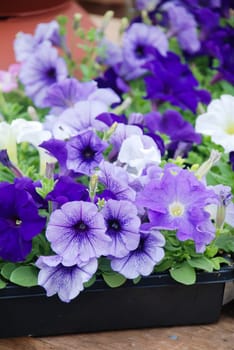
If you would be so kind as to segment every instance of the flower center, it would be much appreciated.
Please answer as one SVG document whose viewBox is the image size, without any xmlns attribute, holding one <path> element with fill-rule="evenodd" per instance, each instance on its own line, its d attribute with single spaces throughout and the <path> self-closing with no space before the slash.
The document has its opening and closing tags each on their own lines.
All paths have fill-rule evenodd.
<svg viewBox="0 0 234 350">
<path fill-rule="evenodd" d="M 136 57 L 139 58 L 143 58 L 145 55 L 145 51 L 143 45 L 138 45 L 135 50 Z"/>
<path fill-rule="evenodd" d="M 121 226 L 118 220 L 114 219 L 110 219 L 109 221 L 108 219 L 108 225 L 109 229 L 111 229 L 117 232 L 118 231 L 120 230 Z"/>
<path fill-rule="evenodd" d="M 18 226 L 23 222 L 21 220 L 17 219 L 15 221 L 16 226 Z"/>
<path fill-rule="evenodd" d="M 77 222 L 74 226 L 73 225 L 74 229 L 78 232 L 76 233 L 81 233 L 85 232 L 88 228 L 88 226 L 82 221 Z"/>
<path fill-rule="evenodd" d="M 230 135 L 234 135 L 234 123 L 230 123 L 227 127 L 226 129 L 226 133 Z"/>
<path fill-rule="evenodd" d="M 48 69 L 46 73 L 47 78 L 51 81 L 54 82 L 56 81 L 56 71 L 54 67 L 52 67 Z"/>
<path fill-rule="evenodd" d="M 169 211 L 171 216 L 175 217 L 179 217 L 183 215 L 184 211 L 184 205 L 181 203 L 176 201 L 172 203 L 169 206 Z"/>
<path fill-rule="evenodd" d="M 93 159 L 95 154 L 95 152 L 92 148 L 88 146 L 88 147 L 85 148 L 82 153 L 85 159 L 90 160 L 88 159 Z"/>
</svg>

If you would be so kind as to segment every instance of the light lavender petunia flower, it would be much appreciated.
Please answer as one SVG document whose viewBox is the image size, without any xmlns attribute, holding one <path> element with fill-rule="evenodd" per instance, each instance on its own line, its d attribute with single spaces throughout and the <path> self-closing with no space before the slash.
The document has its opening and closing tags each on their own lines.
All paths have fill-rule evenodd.
<svg viewBox="0 0 234 350">
<path fill-rule="evenodd" d="M 47 239 L 51 242 L 51 247 L 58 255 L 62 256 L 62 264 L 66 266 L 71 266 L 76 264 L 80 265 L 88 262 L 91 258 L 98 257 L 106 253 L 107 242 L 110 242 L 110 237 L 105 234 L 106 229 L 103 216 L 98 211 L 98 209 L 95 204 L 89 202 L 79 201 L 73 201 L 66 203 L 52 213 L 47 227 L 46 234 Z"/>
<path fill-rule="evenodd" d="M 46 293 L 48 297 L 58 294 L 58 296 L 61 300 L 65 302 L 69 302 L 76 297 L 84 288 L 84 283 L 90 280 L 96 271 L 98 266 L 97 259 L 94 258 L 89 260 L 87 263 L 80 266 L 78 265 L 69 266 L 69 267 L 62 265 L 62 257 L 55 255 L 53 256 L 42 256 L 36 261 L 36 265 L 40 270 L 38 278 L 38 284 L 46 289 Z"/>
<path fill-rule="evenodd" d="M 26 95 L 30 97 L 34 102 L 37 107 L 45 107 L 43 101 L 47 92 L 48 88 L 53 84 L 57 82 L 66 78 L 67 74 L 67 68 L 64 60 L 58 56 L 57 50 L 51 46 L 51 44 L 47 41 L 45 41 L 36 52 L 29 57 L 22 65 L 19 76 L 21 82 L 25 85 L 25 89 Z"/>
<path fill-rule="evenodd" d="M 182 49 L 186 51 L 191 54 L 197 52 L 200 48 L 200 42 L 198 38 L 197 29 L 197 24 L 193 15 L 188 12 L 183 6 L 179 6 L 171 1 L 163 5 L 163 10 L 166 11 L 169 20 L 169 24 L 170 28 L 169 29 L 168 36 L 176 36 Z"/>
<path fill-rule="evenodd" d="M 111 237 L 111 241 L 108 245 L 108 255 L 120 258 L 128 254 L 128 252 L 137 248 L 140 238 L 139 228 L 140 226 L 140 220 L 137 214 L 137 209 L 135 205 L 128 201 L 118 200 L 119 201 L 110 199 L 102 210 L 102 213 L 104 217 L 107 229 L 106 234 Z"/>
<path fill-rule="evenodd" d="M 136 192 L 130 187 L 129 183 L 130 181 L 129 176 L 126 170 L 111 163 L 104 161 L 99 166 L 98 176 L 99 180 L 105 187 L 105 189 L 101 195 L 100 193 L 100 197 L 116 199 L 117 200 L 126 200 L 134 202 L 136 197 Z"/>
<path fill-rule="evenodd" d="M 44 41 L 49 41 L 52 45 L 59 46 L 61 45 L 62 40 L 61 36 L 59 32 L 59 26 L 56 21 L 52 21 L 48 23 L 42 23 L 38 25 L 35 31 L 34 35 L 30 34 L 26 34 L 22 32 L 18 33 L 14 42 L 14 49 L 17 62 L 22 62 L 29 58 L 33 54 L 36 52 L 36 51 Z"/>
<path fill-rule="evenodd" d="M 163 259 L 164 255 L 164 250 L 165 240 L 163 235 L 158 231 L 153 228 L 149 229 L 150 230 L 141 229 L 141 236 L 138 247 L 134 250 L 130 252 L 125 256 L 121 258 L 113 258 L 111 261 L 111 266 L 113 270 L 118 272 L 127 278 L 132 279 L 136 278 L 139 276 L 147 276 L 151 274 L 155 265 L 159 263 Z"/>
</svg>

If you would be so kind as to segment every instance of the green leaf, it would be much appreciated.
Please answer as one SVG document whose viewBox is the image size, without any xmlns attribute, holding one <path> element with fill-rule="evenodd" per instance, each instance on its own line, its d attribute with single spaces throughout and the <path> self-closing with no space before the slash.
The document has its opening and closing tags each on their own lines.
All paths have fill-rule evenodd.
<svg viewBox="0 0 234 350">
<path fill-rule="evenodd" d="M 170 274 L 173 279 L 183 284 L 188 285 L 194 284 L 196 281 L 196 276 L 195 269 L 191 266 L 187 263 L 189 262 L 184 261 L 183 263 L 179 264 L 175 267 L 170 269 Z"/>
<path fill-rule="evenodd" d="M 4 264 L 4 265 L 1 269 L 1 275 L 5 278 L 9 280 L 12 272 L 16 269 L 18 265 L 13 263 L 9 263 L 11 262 Z"/>
<path fill-rule="evenodd" d="M 116 273 L 112 272 L 114 273 L 104 273 L 102 274 L 103 278 L 107 285 L 111 287 L 111 288 L 115 288 L 120 286 L 125 283 L 126 279 L 125 277 L 120 274 Z"/>
<path fill-rule="evenodd" d="M 103 257 L 99 258 L 99 270 L 102 272 L 112 273 L 113 272 L 110 265 L 110 260 L 107 259 Z"/>
<path fill-rule="evenodd" d="M 92 278 L 88 281 L 84 283 L 84 287 L 87 288 L 94 284 L 96 280 L 96 276 L 94 276 L 96 275 L 92 276 Z"/>
<path fill-rule="evenodd" d="M 224 258 L 222 257 L 216 257 L 212 259 L 211 258 L 212 265 L 213 263 L 213 268 L 216 270 L 220 270 L 220 264 L 224 263 L 230 265 L 230 262 Z"/>
<path fill-rule="evenodd" d="M 139 276 L 134 279 L 133 280 L 134 285 L 135 284 L 139 283 L 139 281 L 140 281 L 142 277 L 140 276 Z"/>
<path fill-rule="evenodd" d="M 6 288 L 5 287 L 7 283 L 1 279 L 0 280 L 0 289 Z"/>
<path fill-rule="evenodd" d="M 38 269 L 34 266 L 20 266 L 11 273 L 10 280 L 11 282 L 21 286 L 28 287 L 35 286 L 37 285 L 38 277 Z"/>
<path fill-rule="evenodd" d="M 174 262 L 172 258 L 164 258 L 162 262 L 158 265 L 155 266 L 155 272 L 162 272 L 168 270 L 171 266 L 172 268 L 173 262 Z"/>
<path fill-rule="evenodd" d="M 215 241 L 215 245 L 220 249 L 224 250 L 226 252 L 234 252 L 234 234 L 230 233 L 222 233 Z"/>
<path fill-rule="evenodd" d="M 213 265 L 211 261 L 207 258 L 204 256 L 200 256 L 202 257 L 195 257 L 187 260 L 188 264 L 194 268 L 201 269 L 209 272 L 213 271 Z"/>
</svg>

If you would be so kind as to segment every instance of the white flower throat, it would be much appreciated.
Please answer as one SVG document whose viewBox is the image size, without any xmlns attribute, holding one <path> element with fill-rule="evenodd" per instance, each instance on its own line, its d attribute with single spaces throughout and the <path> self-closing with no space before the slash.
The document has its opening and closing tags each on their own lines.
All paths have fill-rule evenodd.
<svg viewBox="0 0 234 350">
<path fill-rule="evenodd" d="M 177 201 L 172 202 L 169 206 L 169 212 L 171 216 L 175 217 L 179 217 L 183 215 L 184 213 L 184 209 L 185 209 L 183 204 Z"/>
</svg>

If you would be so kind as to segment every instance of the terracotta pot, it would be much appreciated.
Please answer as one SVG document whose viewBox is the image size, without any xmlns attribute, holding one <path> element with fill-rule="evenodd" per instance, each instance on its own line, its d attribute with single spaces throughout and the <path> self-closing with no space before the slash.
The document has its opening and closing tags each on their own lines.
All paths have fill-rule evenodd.
<svg viewBox="0 0 234 350">
<path fill-rule="evenodd" d="M 74 57 L 78 59 L 80 57 L 80 53 L 77 47 L 77 41 L 72 32 L 72 20 L 75 13 L 82 13 L 82 26 L 87 29 L 93 25 L 89 16 L 83 8 L 75 2 L 67 0 L 41 0 L 37 1 L 27 0 L 22 0 L 16 3 L 15 1 L 13 6 L 11 1 L 0 1 L 0 32 L 1 36 L 0 47 L 1 54 L 0 65 L 0 69 L 7 69 L 9 65 L 15 62 L 15 58 L 13 48 L 13 44 L 15 37 L 18 32 L 33 33 L 37 25 L 37 24 L 51 21 L 60 15 L 64 15 L 69 18 L 68 25 L 68 46 L 70 47 Z"/>
</svg>

